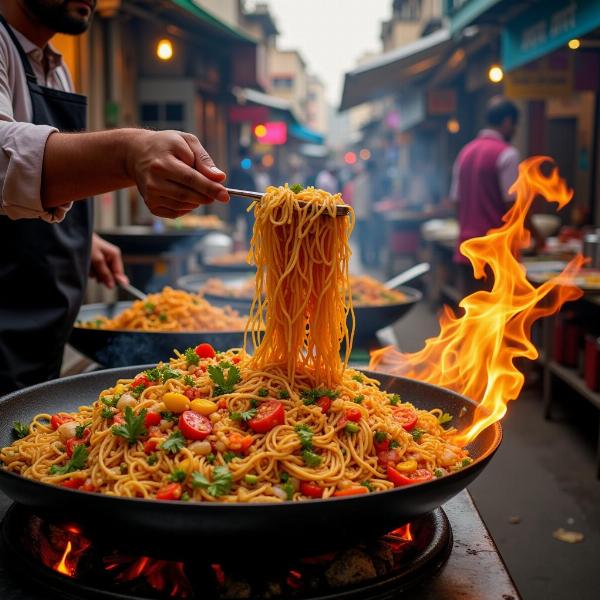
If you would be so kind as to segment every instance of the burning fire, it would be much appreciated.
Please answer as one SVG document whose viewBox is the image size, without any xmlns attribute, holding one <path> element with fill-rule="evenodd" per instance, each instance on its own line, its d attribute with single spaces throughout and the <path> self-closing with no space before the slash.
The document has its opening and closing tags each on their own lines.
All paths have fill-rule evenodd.
<svg viewBox="0 0 600 600">
<path fill-rule="evenodd" d="M 392 536 L 397 539 L 399 539 L 404 542 L 409 542 L 413 540 L 413 537 L 410 522 L 401 527 L 394 530 L 387 536 Z"/>
<path fill-rule="evenodd" d="M 571 200 L 572 194 L 554 167 L 548 177 L 542 173 L 541 166 L 551 160 L 546 157 L 533 157 L 520 163 L 518 178 L 509 191 L 516 193 L 516 202 L 503 218 L 504 226 L 488 231 L 487 236 L 466 240 L 459 249 L 472 262 L 475 278 L 484 278 L 486 265 L 494 275 L 492 291 L 478 291 L 462 299 L 459 305 L 465 313 L 459 317 L 446 305 L 440 318 L 440 335 L 426 340 L 424 349 L 412 354 L 402 353 L 391 346 L 371 353 L 370 368 L 380 368 L 415 379 L 449 388 L 479 402 L 471 425 L 456 436 L 455 442 L 460 445 L 468 444 L 485 428 L 503 417 L 507 409 L 507 402 L 517 398 L 524 383 L 524 377 L 514 364 L 517 358 L 536 359 L 539 353 L 531 342 L 531 326 L 537 319 L 556 313 L 565 302 L 576 299 L 582 295 L 581 289 L 569 284 L 586 260 L 580 254 L 573 258 L 562 273 L 536 288 L 527 280 L 523 266 L 518 262 L 519 251 L 529 245 L 531 236 L 525 225 L 526 217 L 534 199 L 542 195 L 547 202 L 557 202 L 559 210 Z"/>
<path fill-rule="evenodd" d="M 71 541 L 68 541 L 61 559 L 55 566 L 54 569 L 58 572 L 66 575 L 72 577 L 74 574 L 75 569 L 67 563 L 67 559 L 70 554 L 72 549 L 72 545 Z"/>
</svg>

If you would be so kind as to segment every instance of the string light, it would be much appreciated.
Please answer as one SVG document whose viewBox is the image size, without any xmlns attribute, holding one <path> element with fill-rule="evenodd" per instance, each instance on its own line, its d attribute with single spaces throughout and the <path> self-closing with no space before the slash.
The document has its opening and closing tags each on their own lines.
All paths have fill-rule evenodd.
<svg viewBox="0 0 600 600">
<path fill-rule="evenodd" d="M 580 40 L 578 38 L 574 38 L 570 40 L 569 40 L 567 46 L 572 50 L 576 50 L 580 48 L 581 44 Z"/>
<path fill-rule="evenodd" d="M 500 83 L 504 77 L 504 73 L 502 68 L 498 65 L 493 65 L 489 68 L 488 75 L 488 79 L 493 83 Z"/>
<path fill-rule="evenodd" d="M 157 57 L 162 60 L 166 61 L 170 60 L 173 56 L 173 49 L 172 42 L 168 39 L 165 38 L 160 40 L 157 45 L 156 52 Z"/>
<path fill-rule="evenodd" d="M 447 122 L 446 126 L 449 133 L 453 134 L 457 134 L 460 130 L 460 125 L 459 121 L 455 118 L 450 118 Z"/>
</svg>

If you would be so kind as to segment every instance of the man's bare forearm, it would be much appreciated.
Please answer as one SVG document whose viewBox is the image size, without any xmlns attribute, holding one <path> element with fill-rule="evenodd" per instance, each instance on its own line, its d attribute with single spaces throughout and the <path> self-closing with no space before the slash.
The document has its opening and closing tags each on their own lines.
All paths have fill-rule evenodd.
<svg viewBox="0 0 600 600">
<path fill-rule="evenodd" d="M 213 161 L 197 138 L 189 133 L 174 131 L 152 131 L 140 129 L 120 129 L 102 132 L 74 134 L 53 133 L 48 138 L 44 154 L 41 197 L 43 206 L 47 210 L 76 200 L 129 186 L 136 185 L 146 204 L 154 215 L 171 218 L 183 215 L 200 205 L 217 200 L 227 202 L 230 198 L 222 183 L 226 175 L 214 165 Z"/>
<path fill-rule="evenodd" d="M 45 209 L 50 209 L 68 202 L 134 185 L 133 177 L 128 173 L 127 158 L 129 144 L 132 139 L 144 134 L 144 130 L 126 129 L 118 129 L 109 131 L 73 134 L 55 133 L 49 136 L 45 147 L 41 191 L 42 203 Z"/>
</svg>

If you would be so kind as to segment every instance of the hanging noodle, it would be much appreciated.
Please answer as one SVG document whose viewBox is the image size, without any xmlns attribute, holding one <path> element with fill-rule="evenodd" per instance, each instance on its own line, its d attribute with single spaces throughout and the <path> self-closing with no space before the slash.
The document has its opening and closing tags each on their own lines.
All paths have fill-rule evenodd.
<svg viewBox="0 0 600 600">
<path fill-rule="evenodd" d="M 101 392 L 92 406 L 83 406 L 75 413 L 36 415 L 24 436 L 0 452 L 5 469 L 32 479 L 111 495 L 178 500 L 244 502 L 273 502 L 366 493 L 443 476 L 469 463 L 466 451 L 451 443 L 456 430 L 445 425 L 450 417 L 437 410 L 419 410 L 395 395 L 380 391 L 378 382 L 346 366 L 353 336 L 346 324 L 352 309 L 347 270 L 350 253 L 348 242 L 353 218 L 334 218 L 334 207 L 342 198 L 311 188 L 296 195 L 287 187 L 269 189 L 255 209 L 256 221 L 250 254 L 258 269 L 257 286 L 247 334 L 256 346 L 252 357 L 239 348 L 218 354 L 206 343 L 177 354 L 169 361 Z M 345 346 L 343 360 L 339 355 L 342 342 Z"/>
</svg>

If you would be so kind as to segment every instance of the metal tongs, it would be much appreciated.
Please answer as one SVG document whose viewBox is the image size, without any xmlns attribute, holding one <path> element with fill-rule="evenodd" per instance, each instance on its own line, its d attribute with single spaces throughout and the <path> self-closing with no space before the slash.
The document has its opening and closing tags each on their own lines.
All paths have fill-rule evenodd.
<svg viewBox="0 0 600 600">
<path fill-rule="evenodd" d="M 147 298 L 146 294 L 137 288 L 130 284 L 123 281 L 117 280 L 117 285 L 122 289 L 127 292 L 134 297 L 140 300 L 145 301 Z"/>
<path fill-rule="evenodd" d="M 248 198 L 259 201 L 261 200 L 264 194 L 259 192 L 253 191 L 235 189 L 229 188 L 225 188 L 230 195 L 243 197 Z M 343 205 L 336 205 L 336 216 L 347 216 L 349 213 L 349 206 Z M 308 203 L 303 201 L 299 201 L 299 205 L 304 205 Z"/>
</svg>

